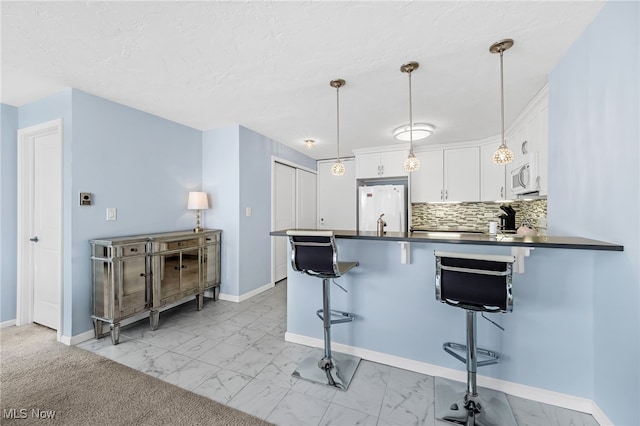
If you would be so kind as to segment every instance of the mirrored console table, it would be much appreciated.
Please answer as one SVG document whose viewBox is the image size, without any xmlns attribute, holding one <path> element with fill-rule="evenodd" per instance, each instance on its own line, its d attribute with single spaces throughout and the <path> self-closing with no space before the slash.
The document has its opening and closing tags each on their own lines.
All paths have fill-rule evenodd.
<svg viewBox="0 0 640 426">
<path fill-rule="evenodd" d="M 119 343 L 120 321 L 149 310 L 150 326 L 153 331 L 158 327 L 160 310 L 167 305 L 178 302 L 190 296 L 195 296 L 198 310 L 202 310 L 205 290 L 212 290 L 214 301 L 219 296 L 221 258 L 220 260 L 221 230 L 204 230 L 203 232 L 183 231 L 90 240 L 92 265 L 94 334 L 96 338 L 104 337 L 103 327 L 105 323 L 109 324 L 111 339 L 113 344 Z"/>
</svg>

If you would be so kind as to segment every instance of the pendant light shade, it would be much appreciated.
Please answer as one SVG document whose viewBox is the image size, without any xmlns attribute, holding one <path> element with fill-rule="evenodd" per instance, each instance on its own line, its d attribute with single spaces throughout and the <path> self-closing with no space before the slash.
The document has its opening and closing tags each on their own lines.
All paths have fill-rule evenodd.
<svg viewBox="0 0 640 426">
<path fill-rule="evenodd" d="M 513 152 L 506 146 L 504 116 L 504 94 L 503 71 L 503 52 L 512 47 L 514 43 L 512 39 L 505 39 L 491 45 L 489 49 L 491 53 L 500 53 L 500 75 L 501 97 L 501 144 L 494 154 L 493 157 L 493 162 L 498 165 L 505 165 L 511 163 L 513 160 Z"/>
<path fill-rule="evenodd" d="M 339 108 L 339 89 L 346 84 L 345 80 L 341 79 L 330 80 L 330 86 L 336 88 L 336 118 L 337 116 L 336 124 L 337 134 L 336 138 L 337 142 L 337 153 L 335 162 L 331 169 L 331 173 L 336 176 L 342 176 L 345 172 L 345 168 L 344 164 L 340 161 L 339 152 L 340 133 Z"/>
<path fill-rule="evenodd" d="M 408 157 L 404 163 L 404 167 L 405 171 L 410 172 L 417 171 L 420 167 L 420 162 L 415 156 L 413 152 L 413 129 L 412 106 L 412 97 L 411 74 L 413 71 L 419 67 L 419 63 L 414 61 L 403 64 L 400 68 L 401 72 L 407 73 L 409 77 L 409 131 L 409 135 L 410 149 Z"/>
</svg>

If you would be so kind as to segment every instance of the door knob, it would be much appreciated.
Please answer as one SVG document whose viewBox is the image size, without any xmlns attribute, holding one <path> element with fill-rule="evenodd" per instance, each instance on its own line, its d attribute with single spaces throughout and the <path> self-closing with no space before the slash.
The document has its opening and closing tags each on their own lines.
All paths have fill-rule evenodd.
<svg viewBox="0 0 640 426">
<path fill-rule="evenodd" d="M 37 243 L 39 240 L 37 236 L 30 238 L 30 241 L 35 242 Z"/>
</svg>

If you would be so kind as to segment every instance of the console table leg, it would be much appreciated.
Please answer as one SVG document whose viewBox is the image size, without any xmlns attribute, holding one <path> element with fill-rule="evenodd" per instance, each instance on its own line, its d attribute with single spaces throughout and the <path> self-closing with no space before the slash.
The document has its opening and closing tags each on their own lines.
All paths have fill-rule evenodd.
<svg viewBox="0 0 640 426">
<path fill-rule="evenodd" d="M 150 327 L 152 331 L 158 330 L 157 329 L 159 325 L 159 311 L 157 310 L 151 310 L 150 313 L 149 317 L 150 321 Z"/>
</svg>

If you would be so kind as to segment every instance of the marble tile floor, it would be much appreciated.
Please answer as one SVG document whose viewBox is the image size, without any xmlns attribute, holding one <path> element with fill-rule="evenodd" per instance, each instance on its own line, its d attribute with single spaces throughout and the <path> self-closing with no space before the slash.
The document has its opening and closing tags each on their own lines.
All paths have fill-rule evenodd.
<svg viewBox="0 0 640 426">
<path fill-rule="evenodd" d="M 356 425 L 389 426 L 422 425 L 444 426 L 450 424 L 434 419 L 434 377 L 364 360 L 360 364 L 348 391 L 344 392 L 290 377 L 299 362 L 314 350 L 321 356 L 321 350 L 283 341 L 286 328 L 286 279 L 275 287 L 241 303 L 207 300 L 202 311 L 196 310 L 194 301 L 161 313 L 159 329 L 150 331 L 147 319 L 122 328 L 119 345 L 112 345 L 109 338 L 92 339 L 77 346 L 188 390 L 282 426 L 319 425 Z M 591 415 L 519 398 L 508 395 L 518 426 L 556 426 L 599 425 Z"/>
</svg>

